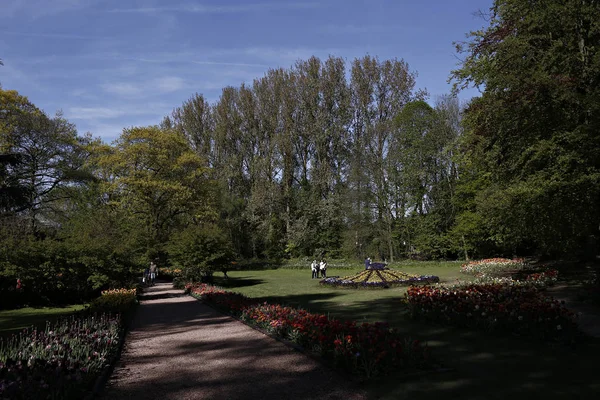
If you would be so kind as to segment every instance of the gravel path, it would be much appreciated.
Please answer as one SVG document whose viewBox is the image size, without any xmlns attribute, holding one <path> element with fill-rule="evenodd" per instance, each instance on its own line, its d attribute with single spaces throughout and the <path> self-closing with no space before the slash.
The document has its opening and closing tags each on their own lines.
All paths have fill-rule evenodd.
<svg viewBox="0 0 600 400">
<path fill-rule="evenodd" d="M 342 399 L 357 400 L 366 398 L 365 394 L 353 383 L 312 359 L 257 331 L 234 319 L 219 312 L 166 283 L 160 283 L 145 292 L 126 340 L 122 355 L 101 397 L 106 400 L 129 399 L 178 399 Z"/>
</svg>

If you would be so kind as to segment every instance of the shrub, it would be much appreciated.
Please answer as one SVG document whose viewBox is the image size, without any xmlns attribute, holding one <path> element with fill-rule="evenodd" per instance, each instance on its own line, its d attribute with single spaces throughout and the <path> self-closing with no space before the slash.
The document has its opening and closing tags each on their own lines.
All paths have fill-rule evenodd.
<svg viewBox="0 0 600 400">
<path fill-rule="evenodd" d="M 183 231 L 173 236 L 169 244 L 169 252 L 176 267 L 180 269 L 183 277 L 188 281 L 201 281 L 203 282 L 212 281 L 213 272 L 224 269 L 230 269 L 233 256 L 233 252 L 231 242 L 223 232 L 215 225 L 200 226 L 192 225 L 187 228 Z"/>
</svg>

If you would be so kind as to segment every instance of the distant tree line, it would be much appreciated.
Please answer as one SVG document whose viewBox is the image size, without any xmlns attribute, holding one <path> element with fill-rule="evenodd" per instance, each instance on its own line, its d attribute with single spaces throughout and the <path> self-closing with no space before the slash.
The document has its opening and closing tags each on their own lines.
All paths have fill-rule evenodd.
<svg viewBox="0 0 600 400">
<path fill-rule="evenodd" d="M 368 254 L 390 260 L 419 252 L 425 256 L 442 257 L 456 255 L 456 249 L 446 236 L 456 215 L 452 201 L 458 174 L 455 159 L 455 145 L 461 131 L 459 102 L 453 97 L 442 97 L 433 108 L 425 102 L 426 92 L 415 89 L 415 75 L 403 60 L 381 60 L 368 56 L 354 60 L 349 67 L 342 58 L 330 57 L 324 61 L 314 57 L 297 63 L 290 69 L 271 70 L 248 86 L 224 88 L 219 100 L 210 105 L 201 94 L 195 95 L 164 120 L 163 126 L 181 132 L 195 151 L 204 159 L 220 189 L 220 219 L 238 253 L 245 257 L 266 257 L 273 258 L 322 255 L 359 258 Z"/>
</svg>

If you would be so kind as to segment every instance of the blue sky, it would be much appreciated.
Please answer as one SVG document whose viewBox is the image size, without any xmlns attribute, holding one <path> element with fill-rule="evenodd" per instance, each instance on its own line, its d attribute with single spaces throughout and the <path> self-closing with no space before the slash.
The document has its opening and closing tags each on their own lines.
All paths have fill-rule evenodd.
<svg viewBox="0 0 600 400">
<path fill-rule="evenodd" d="M 384 59 L 394 58 L 403 59 L 418 73 L 417 88 L 427 88 L 432 98 L 449 92 L 451 87 L 446 81 L 457 60 L 452 42 L 464 40 L 467 32 L 482 28 L 487 22 L 473 14 L 479 10 L 488 11 L 493 0 L 323 0 L 319 1 L 289 0 L 224 0 L 220 1 L 168 0 L 0 0 L 0 56 L 5 65 L 0 68 L 0 83 L 4 89 L 15 89 L 51 115 L 60 109 L 68 119 L 76 124 L 80 133 L 90 132 L 108 142 L 117 138 L 124 127 L 155 124 L 195 93 L 202 93 L 212 102 L 218 99 L 222 88 L 229 85 L 236 87 L 263 75 L 269 68 L 290 67 L 297 59 L 306 59 L 313 55 L 324 59 L 329 55 L 344 57 L 348 62 L 367 54 Z M 460 93 L 461 99 L 468 99 L 478 94 L 474 89 Z"/>
</svg>

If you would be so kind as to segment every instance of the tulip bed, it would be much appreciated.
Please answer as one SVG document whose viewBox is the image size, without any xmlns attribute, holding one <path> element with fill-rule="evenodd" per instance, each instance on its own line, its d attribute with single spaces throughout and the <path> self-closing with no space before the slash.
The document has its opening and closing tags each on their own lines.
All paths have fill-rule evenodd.
<svg viewBox="0 0 600 400">
<path fill-rule="evenodd" d="M 82 399 L 100 374 L 107 368 L 118 352 L 120 338 L 123 332 L 122 325 L 123 321 L 120 314 L 104 312 L 100 314 L 92 314 L 97 311 L 124 311 L 126 304 L 130 310 L 136 301 L 135 290 L 121 289 L 103 292 L 100 299 L 92 303 L 91 307 L 80 314 L 46 326 L 45 330 L 26 330 L 7 339 L 0 339 L 0 399 Z"/>
<path fill-rule="evenodd" d="M 403 337 L 398 331 L 390 327 L 385 323 L 366 323 L 358 324 L 352 321 L 343 322 L 320 314 L 315 314 L 304 310 L 277 304 L 271 304 L 253 299 L 206 284 L 188 284 L 185 289 L 192 295 L 223 310 L 227 311 L 249 324 L 260 328 L 275 336 L 295 342 L 306 350 L 316 354 L 363 379 L 368 379 L 392 370 L 400 369 L 406 371 L 429 368 L 431 364 L 428 355 L 428 348 L 418 341 Z"/>
<path fill-rule="evenodd" d="M 466 274 L 477 275 L 483 274 L 489 276 L 498 276 L 503 275 L 521 270 L 527 266 L 523 259 L 490 258 L 492 259 L 486 259 L 468 262 L 461 266 L 461 272 Z"/>
<path fill-rule="evenodd" d="M 318 282 L 322 285 L 335 287 L 358 288 L 387 288 L 395 286 L 416 284 L 423 283 L 435 283 L 439 282 L 439 277 L 431 275 L 427 275 L 421 276 L 388 269 L 369 269 L 354 275 L 341 278 L 335 277 L 326 278 Z"/>
<path fill-rule="evenodd" d="M 172 281 L 176 278 L 181 277 L 182 273 L 182 270 L 178 268 L 160 268 L 159 272 L 159 276 L 161 280 Z"/>
<path fill-rule="evenodd" d="M 101 296 L 91 302 L 90 307 L 92 309 L 96 312 L 107 312 L 112 313 L 116 312 L 123 313 L 128 311 L 137 300 L 137 293 L 136 289 L 114 289 L 110 290 L 101 291 Z"/>
<path fill-rule="evenodd" d="M 469 283 L 475 284 L 499 284 L 515 286 L 531 286 L 540 289 L 544 289 L 556 283 L 558 278 L 558 271 L 554 270 L 545 270 L 547 271 L 523 275 L 521 279 L 516 279 L 512 277 L 500 277 L 490 276 L 483 274 L 477 275 L 479 276 Z"/>
<path fill-rule="evenodd" d="M 543 295 L 535 286 L 504 283 L 488 283 L 486 284 L 465 284 L 453 287 L 434 286 L 414 287 L 409 288 L 406 296 L 413 317 L 461 326 L 481 328 L 491 331 L 500 331 L 538 338 L 571 342 L 579 335 L 575 314 L 567 309 L 563 303 Z"/>
</svg>

